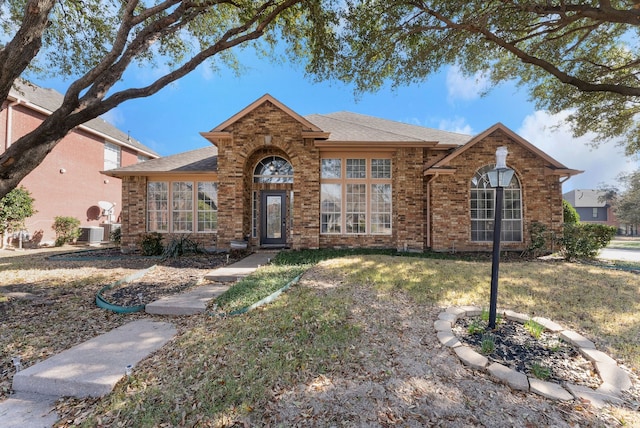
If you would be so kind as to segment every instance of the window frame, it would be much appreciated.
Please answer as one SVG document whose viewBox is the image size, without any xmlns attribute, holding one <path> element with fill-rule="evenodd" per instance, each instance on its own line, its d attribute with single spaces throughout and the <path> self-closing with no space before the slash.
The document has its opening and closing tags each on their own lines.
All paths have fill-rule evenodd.
<svg viewBox="0 0 640 428">
<path fill-rule="evenodd" d="M 322 155 L 320 177 L 321 182 L 320 203 L 320 235 L 393 235 L 393 193 L 392 156 L 377 155 L 364 155 L 360 153 L 327 153 Z M 326 211 L 324 186 L 328 185 L 339 186 L 340 197 L 340 211 Z M 379 201 L 372 200 L 375 185 L 385 185 L 389 195 L 388 212 L 379 211 Z M 337 217 L 338 228 L 334 226 L 329 232 L 328 221 L 330 214 L 334 219 Z M 378 210 L 374 211 L 374 204 L 376 202 Z M 381 229 L 380 224 L 386 225 Z M 381 222 L 380 218 L 387 220 Z"/>
<path fill-rule="evenodd" d="M 495 167 L 491 165 L 485 165 L 477 170 L 470 181 L 469 198 L 470 238 L 471 242 L 483 243 L 492 241 L 495 219 L 495 188 L 490 187 L 487 172 Z M 519 243 L 524 242 L 523 219 L 522 189 L 518 177 L 514 174 L 510 185 L 503 190 L 502 224 L 501 229 L 501 242 L 508 242 Z M 481 199 L 474 195 L 482 195 Z"/>
<path fill-rule="evenodd" d="M 120 168 L 122 164 L 122 147 L 114 143 L 109 142 L 105 140 L 103 151 L 103 166 L 105 171 Z M 115 160 L 110 158 L 109 154 L 115 154 Z"/>
<path fill-rule="evenodd" d="M 147 209 L 145 226 L 146 232 L 171 233 L 194 233 L 198 234 L 205 233 L 216 233 L 218 228 L 217 190 L 219 182 L 210 180 L 147 180 L 146 211 Z M 199 184 L 211 184 L 215 186 L 215 201 L 213 201 L 216 208 L 213 210 L 200 210 L 198 205 L 199 199 Z M 151 188 L 154 185 L 162 190 L 163 187 L 167 198 L 158 200 L 165 203 L 164 208 L 151 210 L 150 198 L 154 193 Z M 215 228 L 208 230 L 200 230 L 200 212 L 215 212 Z M 175 198 L 182 192 L 185 196 L 187 192 L 176 190 L 175 185 L 181 184 L 191 184 L 191 198 Z M 190 219 L 191 229 L 176 227 L 176 222 L 180 216 L 175 213 L 183 213 L 187 214 L 185 218 Z M 162 219 L 161 224 L 166 225 L 164 229 L 151 228 L 151 213 L 155 213 L 156 218 Z M 182 207 L 175 204 L 180 202 L 184 203 Z M 190 206 L 190 210 L 184 206 Z"/>
</svg>

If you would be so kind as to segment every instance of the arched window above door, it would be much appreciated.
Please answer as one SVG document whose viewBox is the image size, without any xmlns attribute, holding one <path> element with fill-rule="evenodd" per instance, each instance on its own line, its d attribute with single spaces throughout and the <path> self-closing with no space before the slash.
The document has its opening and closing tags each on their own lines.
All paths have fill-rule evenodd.
<svg viewBox="0 0 640 428">
<path fill-rule="evenodd" d="M 284 158 L 277 156 L 269 156 L 262 159 L 256 166 L 254 172 L 254 183 L 293 183 L 293 178 L 294 170 L 290 163 Z"/>
</svg>

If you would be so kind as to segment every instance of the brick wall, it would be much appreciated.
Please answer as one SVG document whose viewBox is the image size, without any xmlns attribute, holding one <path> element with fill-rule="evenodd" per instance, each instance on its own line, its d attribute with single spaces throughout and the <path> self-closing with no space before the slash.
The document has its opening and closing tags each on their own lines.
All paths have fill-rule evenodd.
<svg viewBox="0 0 640 428">
<path fill-rule="evenodd" d="M 35 200 L 35 207 L 38 212 L 25 221 L 27 231 L 32 235 L 37 234 L 40 243 L 53 243 L 56 234 L 51 227 L 56 216 L 69 216 L 77 218 L 81 221 L 81 226 L 97 226 L 108 221 L 107 216 L 100 216 L 101 212 L 98 206 L 98 201 L 115 202 L 115 218 L 117 222 L 122 207 L 120 179 L 106 176 L 99 172 L 104 169 L 104 139 L 84 131 L 76 129 L 63 138 L 46 157 L 43 162 L 19 183 L 30 191 Z M 21 105 L 11 107 L 11 124 L 7 134 L 8 109 L 3 110 L 0 119 L 1 152 L 11 143 L 36 128 L 46 116 Z M 122 165 L 126 166 L 137 162 L 136 152 L 123 148 L 121 154 Z"/>
<path fill-rule="evenodd" d="M 302 139 L 303 125 L 268 101 L 232 124 L 225 131 L 232 133 L 232 138 L 218 142 L 219 212 L 219 223 L 225 225 L 218 231 L 218 244 L 220 248 L 228 248 L 231 240 L 241 240 L 251 233 L 251 199 L 253 191 L 259 191 L 266 188 L 264 184 L 253 184 L 253 170 L 257 162 L 266 156 L 277 155 L 287 159 L 294 169 L 294 185 L 279 185 L 283 190 L 294 191 L 294 208 L 293 229 L 289 229 L 287 239 L 289 245 L 295 248 L 318 248 L 319 214 L 319 152 L 313 145 L 313 141 Z M 272 137 L 270 145 L 266 145 L 264 138 L 265 134 Z M 287 218 L 287 223 L 291 224 L 291 219 Z"/>
<path fill-rule="evenodd" d="M 430 218 L 431 246 L 433 250 L 440 251 L 454 250 L 459 251 L 491 251 L 492 242 L 471 242 L 470 205 L 471 180 L 476 171 L 486 165 L 495 163 L 495 150 L 501 146 L 506 146 L 508 150 L 507 165 L 514 170 L 520 182 L 523 213 L 524 242 L 510 243 L 501 243 L 504 250 L 523 250 L 530 244 L 530 237 L 528 231 L 532 222 L 543 223 L 553 233 L 560 234 L 562 229 L 562 198 L 559 177 L 545 174 L 545 163 L 541 158 L 513 140 L 503 132 L 498 130 L 453 159 L 449 166 L 457 169 L 454 175 L 443 175 L 436 178 L 430 184 L 431 209 Z"/>
<path fill-rule="evenodd" d="M 122 216 L 122 235 L 121 248 L 123 252 L 127 253 L 139 250 L 139 243 L 141 236 L 147 232 L 146 221 L 147 185 L 149 178 L 142 176 L 127 176 L 122 179 L 122 199 L 123 203 Z M 166 233 L 163 241 L 165 245 L 173 236 L 186 235 L 193 241 L 198 242 L 202 248 L 211 248 L 216 246 L 217 242 L 217 233 L 195 233 L 177 234 Z M 161 177 L 154 177 L 153 180 L 162 181 L 210 181 L 207 177 L 200 175 L 198 177 L 179 175 L 170 176 L 166 175 Z"/>
</svg>

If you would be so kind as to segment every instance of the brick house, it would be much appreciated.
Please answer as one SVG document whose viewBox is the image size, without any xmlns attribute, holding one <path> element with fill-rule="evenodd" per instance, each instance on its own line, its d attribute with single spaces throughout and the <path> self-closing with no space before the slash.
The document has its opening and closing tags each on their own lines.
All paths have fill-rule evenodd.
<svg viewBox="0 0 640 428">
<path fill-rule="evenodd" d="M 209 132 L 201 134 L 212 146 L 109 171 L 109 175 L 123 179 L 123 251 L 134 249 L 140 235 L 148 231 L 189 235 L 206 246 L 227 249 L 238 241 L 247 241 L 251 247 L 321 248 L 326 247 L 383 247 L 411 251 L 435 250 L 478 251 L 491 250 L 494 190 L 487 185 L 486 171 L 494 167 L 496 148 L 506 146 L 509 152 L 507 164 L 516 171 L 511 184 L 506 190 L 502 240 L 504 249 L 523 250 L 529 243 L 528 227 L 536 221 L 559 233 L 563 222 L 561 182 L 580 172 L 566 167 L 500 124 L 474 137 L 345 112 L 302 117 L 269 95 L 265 95 Z"/>
<path fill-rule="evenodd" d="M 40 165 L 19 183 L 30 191 L 35 200 L 36 214 L 26 220 L 26 231 L 33 244 L 44 244 L 53 243 L 55 234 L 51 227 L 56 216 L 71 216 L 79 219 L 83 227 L 98 227 L 103 224 L 118 222 L 122 208 L 120 179 L 105 175 L 101 171 L 160 157 L 157 153 L 98 117 L 75 129 L 62 139 Z M 34 129 L 62 103 L 63 95 L 53 90 L 39 87 L 24 81 L 17 81 L 0 109 L 0 154 L 18 139 Z M 106 211 L 98 205 L 101 200 L 114 206 Z"/>
</svg>

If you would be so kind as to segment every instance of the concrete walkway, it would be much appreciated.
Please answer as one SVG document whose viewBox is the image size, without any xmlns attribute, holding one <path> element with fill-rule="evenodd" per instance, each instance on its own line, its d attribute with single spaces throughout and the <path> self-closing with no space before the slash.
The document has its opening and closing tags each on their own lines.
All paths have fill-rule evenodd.
<svg viewBox="0 0 640 428">
<path fill-rule="evenodd" d="M 108 394 L 119 380 L 125 376 L 127 366 L 133 367 L 150 354 L 160 348 L 178 332 L 171 323 L 146 320 L 137 320 L 129 323 L 74 347 L 14 374 L 12 388 L 17 393 L 0 403 L 0 424 L 3 428 L 32 426 L 37 427 L 51 426 L 57 419 L 57 415 L 52 411 L 56 399 L 63 396 L 84 397 L 92 396 L 96 397 Z"/>
<path fill-rule="evenodd" d="M 191 315 L 205 312 L 207 306 L 209 301 L 225 292 L 230 286 L 230 282 L 235 282 L 256 271 L 260 266 L 268 264 L 278 251 L 263 251 L 253 254 L 239 261 L 228 266 L 217 268 L 204 275 L 204 279 L 213 283 L 199 286 L 187 292 L 172 296 L 168 296 L 146 305 L 145 311 L 152 314 L 181 316 L 182 315 Z"/>
<path fill-rule="evenodd" d="M 59 419 L 54 410 L 55 401 L 61 396 L 86 397 L 91 396 L 98 397 L 110 393 L 117 382 L 125 376 L 127 365 L 132 367 L 168 342 L 177 332 L 171 323 L 148 320 L 139 320 L 127 324 L 65 351 L 15 374 L 13 381 L 14 395 L 0 403 L 0 428 L 50 427 Z M 146 306 L 146 313 L 165 315 L 189 315 L 204 312 L 209 301 L 226 291 L 234 282 L 252 273 L 262 265 L 268 264 L 278 251 L 255 253 L 229 266 L 216 269 L 206 274 L 205 279 L 213 282 L 195 288 L 186 293 L 161 299 Z"/>
</svg>

